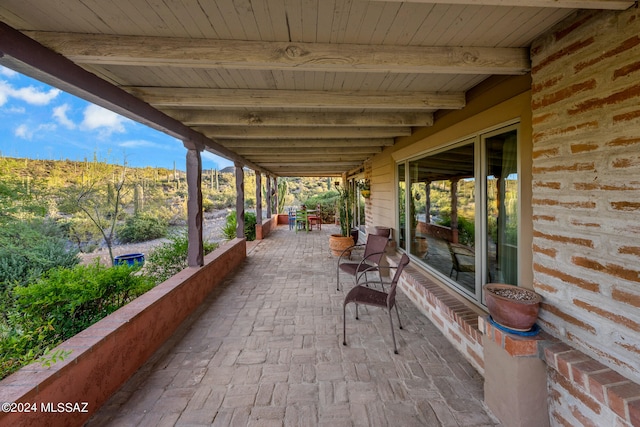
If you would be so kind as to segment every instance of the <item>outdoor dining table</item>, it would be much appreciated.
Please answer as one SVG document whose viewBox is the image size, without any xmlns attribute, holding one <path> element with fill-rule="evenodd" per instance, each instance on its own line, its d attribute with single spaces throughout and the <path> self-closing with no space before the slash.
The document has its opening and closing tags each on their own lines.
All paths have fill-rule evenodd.
<svg viewBox="0 0 640 427">
<path fill-rule="evenodd" d="M 302 210 L 296 210 L 296 232 L 301 221 L 298 220 L 298 214 L 304 215 L 304 221 L 302 225 L 306 231 L 311 231 L 314 221 L 319 221 L 319 216 L 315 215 L 318 211 L 317 209 L 306 209 Z M 320 222 L 316 222 L 317 225 Z"/>
</svg>

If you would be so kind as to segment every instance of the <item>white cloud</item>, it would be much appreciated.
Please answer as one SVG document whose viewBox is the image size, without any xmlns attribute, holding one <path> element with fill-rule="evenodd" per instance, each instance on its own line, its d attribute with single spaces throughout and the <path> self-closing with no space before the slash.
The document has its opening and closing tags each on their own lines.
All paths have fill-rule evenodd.
<svg viewBox="0 0 640 427">
<path fill-rule="evenodd" d="M 2 75 L 9 78 L 13 78 L 18 76 L 18 73 L 15 71 L 11 69 L 7 68 L 3 66 L 0 66 L 0 75 Z"/>
<path fill-rule="evenodd" d="M 126 120 L 125 118 L 115 113 L 96 105 L 89 105 L 84 112 L 84 118 L 81 124 L 81 129 L 86 130 L 99 130 L 102 136 L 107 137 L 115 132 L 124 134 L 125 130 L 124 124 Z"/>
<path fill-rule="evenodd" d="M 48 105 L 61 91 L 57 89 L 51 89 L 46 92 L 32 86 L 20 88 L 15 88 L 6 82 L 7 81 L 0 80 L 0 105 L 4 105 L 8 100 L 10 98 L 15 98 L 33 105 Z"/>
<path fill-rule="evenodd" d="M 53 109 L 53 117 L 62 125 L 68 129 L 75 129 L 76 127 L 75 123 L 70 119 L 68 118 L 67 113 L 70 108 L 69 104 L 65 104 L 58 106 Z"/>
<path fill-rule="evenodd" d="M 168 147 L 146 140 L 139 139 L 141 140 L 130 140 L 122 142 L 118 144 L 120 147 L 127 148 L 148 148 L 161 149 L 165 149 Z"/>
<path fill-rule="evenodd" d="M 28 126 L 24 124 L 22 124 L 16 128 L 15 133 L 14 131 L 15 136 L 25 139 L 30 139 L 29 135 L 30 133 Z"/>
<path fill-rule="evenodd" d="M 232 166 L 235 164 L 231 161 L 223 158 L 205 150 L 202 152 L 201 156 L 203 160 L 207 160 L 213 163 L 214 168 L 218 169 L 222 169 L 228 166 Z M 206 166 L 207 169 L 211 166 Z"/>
<path fill-rule="evenodd" d="M 3 109 L 4 112 L 15 114 L 22 114 L 26 113 L 26 109 L 23 107 L 19 107 L 13 106 L 6 109 Z"/>
<path fill-rule="evenodd" d="M 21 124 L 15 129 L 14 134 L 17 137 L 27 140 L 31 140 L 37 133 L 44 132 L 51 132 L 56 130 L 56 125 L 51 123 L 47 124 L 39 124 L 36 128 L 32 128 L 25 124 Z"/>
</svg>

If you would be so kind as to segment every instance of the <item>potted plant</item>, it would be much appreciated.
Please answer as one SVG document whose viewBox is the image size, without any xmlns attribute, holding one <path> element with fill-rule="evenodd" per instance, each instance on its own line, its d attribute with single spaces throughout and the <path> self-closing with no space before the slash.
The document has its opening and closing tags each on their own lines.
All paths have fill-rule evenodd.
<svg viewBox="0 0 640 427">
<path fill-rule="evenodd" d="M 531 331 L 538 317 L 539 308 L 541 301 L 540 295 L 531 290 L 517 286 L 506 284 L 489 283 L 483 286 L 486 304 L 493 321 L 499 325 L 512 330 L 522 332 Z"/>
<path fill-rule="evenodd" d="M 370 181 L 367 179 L 364 180 L 359 182 L 360 193 L 363 197 L 368 198 L 369 198 L 371 193 L 370 188 Z"/>
<path fill-rule="evenodd" d="M 333 255 L 338 256 L 347 248 L 355 244 L 355 239 L 351 236 L 351 231 L 353 223 L 353 205 L 354 199 L 353 192 L 348 185 L 338 189 L 339 195 L 337 205 L 337 210 L 341 234 L 331 234 L 329 239 L 329 245 Z"/>
</svg>

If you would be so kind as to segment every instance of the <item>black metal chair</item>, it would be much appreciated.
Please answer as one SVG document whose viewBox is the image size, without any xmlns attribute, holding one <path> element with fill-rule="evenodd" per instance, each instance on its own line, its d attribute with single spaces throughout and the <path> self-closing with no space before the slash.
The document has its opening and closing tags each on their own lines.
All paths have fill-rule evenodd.
<svg viewBox="0 0 640 427">
<path fill-rule="evenodd" d="M 358 320 L 358 304 L 384 308 L 388 311 L 394 347 L 394 353 L 398 354 L 391 312 L 392 308 L 395 308 L 398 319 L 400 330 L 402 326 L 397 306 L 395 303 L 398 281 L 403 270 L 409 263 L 409 259 L 407 255 L 403 254 L 392 280 L 389 292 L 380 291 L 367 286 L 367 282 L 361 283 L 349 291 L 345 298 L 343 305 L 343 345 L 347 346 L 346 339 L 346 307 L 348 303 L 356 303 L 355 313 Z"/>
<path fill-rule="evenodd" d="M 452 266 L 449 277 L 452 277 L 454 270 L 455 272 L 455 280 L 457 280 L 459 272 L 464 272 L 475 273 L 475 264 L 470 263 L 462 261 L 458 256 L 465 256 L 469 257 L 472 255 L 461 254 L 457 253 L 453 248 L 450 242 L 447 241 L 447 244 L 451 258 Z"/>
<path fill-rule="evenodd" d="M 380 274 L 381 269 L 386 267 L 379 266 L 389 239 L 384 236 L 369 234 L 367 238 L 366 244 L 361 244 L 353 245 L 343 250 L 338 259 L 337 270 L 337 290 L 340 290 L 340 272 L 342 271 L 353 276 L 356 285 L 363 274 L 366 281 L 367 273 L 376 273 Z M 351 259 L 352 252 L 359 248 L 364 250 L 363 258 L 359 261 L 343 261 L 346 259 Z M 380 275 L 380 283 L 382 286 L 382 278 Z"/>
</svg>

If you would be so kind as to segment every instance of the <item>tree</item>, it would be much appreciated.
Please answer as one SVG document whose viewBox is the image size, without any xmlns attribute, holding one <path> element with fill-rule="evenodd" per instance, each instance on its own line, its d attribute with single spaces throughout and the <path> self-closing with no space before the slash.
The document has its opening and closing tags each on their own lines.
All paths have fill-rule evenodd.
<svg viewBox="0 0 640 427">
<path fill-rule="evenodd" d="M 71 210 L 80 211 L 95 227 L 102 237 L 108 250 L 112 265 L 114 264 L 113 247 L 115 238 L 117 222 L 121 213 L 122 201 L 125 191 L 125 186 L 127 167 L 125 161 L 121 167 L 108 164 L 104 161 L 100 161 L 94 155 L 94 161 L 86 164 L 82 176 L 81 182 L 69 188 L 66 201 Z"/>
</svg>

